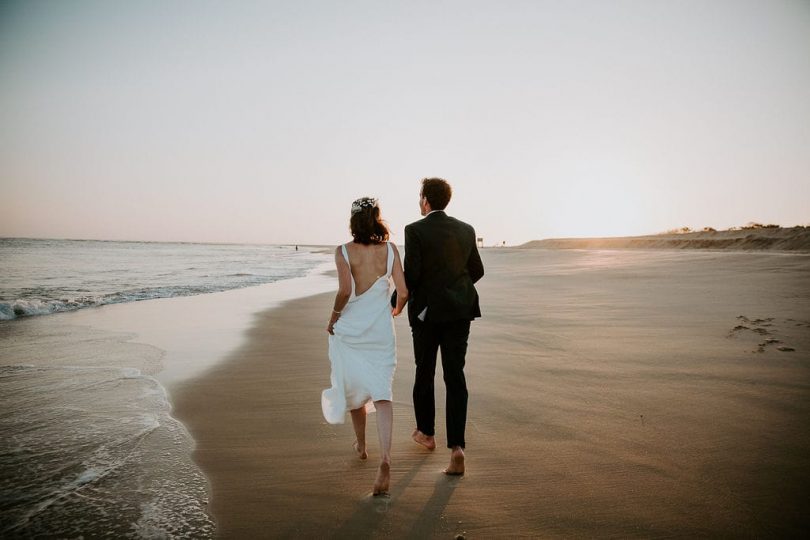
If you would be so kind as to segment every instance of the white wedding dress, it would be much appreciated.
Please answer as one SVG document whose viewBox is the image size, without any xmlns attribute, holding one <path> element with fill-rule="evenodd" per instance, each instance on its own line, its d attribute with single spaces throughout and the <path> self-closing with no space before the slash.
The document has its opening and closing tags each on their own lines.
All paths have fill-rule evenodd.
<svg viewBox="0 0 810 540">
<path fill-rule="evenodd" d="M 390 282 L 394 258 L 392 246 L 387 243 L 387 273 L 378 277 L 371 287 L 360 295 L 356 295 L 354 278 L 352 276 L 352 294 L 334 327 L 334 335 L 329 336 L 329 357 L 331 365 L 331 388 L 322 392 L 322 408 L 325 419 L 332 424 L 344 424 L 346 411 L 364 406 L 369 413 L 374 411 L 373 401 L 392 400 L 392 384 L 396 363 L 396 346 L 393 320 L 389 300 Z M 342 245 L 342 253 L 348 265 L 349 259 L 345 245 Z"/>
</svg>

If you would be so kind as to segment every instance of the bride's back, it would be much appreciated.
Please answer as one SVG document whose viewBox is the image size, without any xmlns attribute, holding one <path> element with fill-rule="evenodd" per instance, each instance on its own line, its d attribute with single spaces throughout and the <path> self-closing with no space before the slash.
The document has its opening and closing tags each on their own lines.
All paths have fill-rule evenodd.
<svg viewBox="0 0 810 540">
<path fill-rule="evenodd" d="M 359 243 L 351 242 L 346 245 L 351 273 L 355 284 L 355 295 L 363 294 L 366 291 L 381 277 L 387 274 L 388 252 L 388 243 L 372 244 L 365 245 Z"/>
</svg>

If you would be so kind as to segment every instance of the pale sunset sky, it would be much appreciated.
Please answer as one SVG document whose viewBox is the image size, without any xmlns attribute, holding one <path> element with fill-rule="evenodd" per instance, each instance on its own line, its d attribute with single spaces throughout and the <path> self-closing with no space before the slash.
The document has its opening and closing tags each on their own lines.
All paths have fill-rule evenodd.
<svg viewBox="0 0 810 540">
<path fill-rule="evenodd" d="M 756 221 L 785 225 L 810 224 L 810 0 L 619 0 L 460 2 L 58 1 L 0 2 L 0 236 L 220 242 L 331 244 L 347 241 L 350 202 L 361 195 L 377 196 L 398 244 L 405 224 L 419 218 L 417 204 L 420 178 L 444 176 L 456 190 L 447 212 L 472 224 L 487 245 L 553 237 L 647 234 L 683 226 L 724 228 Z"/>
</svg>

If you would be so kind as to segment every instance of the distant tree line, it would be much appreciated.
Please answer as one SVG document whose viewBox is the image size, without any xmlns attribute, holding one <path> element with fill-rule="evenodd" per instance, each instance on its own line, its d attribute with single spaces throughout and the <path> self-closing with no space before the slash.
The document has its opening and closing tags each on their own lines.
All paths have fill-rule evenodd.
<svg viewBox="0 0 810 540">
<path fill-rule="evenodd" d="M 739 228 L 741 230 L 764 229 L 778 229 L 782 226 L 775 224 L 765 224 L 750 222 L 748 224 Z M 733 228 L 729 230 L 736 230 Z"/>
<path fill-rule="evenodd" d="M 775 224 L 765 224 L 754 222 L 750 222 L 743 226 L 735 227 L 731 227 L 727 230 L 732 231 L 766 229 L 782 229 L 781 225 Z M 717 229 L 710 227 L 705 227 L 699 230 L 688 227 L 682 227 L 680 228 L 672 229 L 665 232 L 664 234 L 683 234 L 695 232 L 717 232 Z M 798 227 L 804 227 L 803 225 Z"/>
</svg>

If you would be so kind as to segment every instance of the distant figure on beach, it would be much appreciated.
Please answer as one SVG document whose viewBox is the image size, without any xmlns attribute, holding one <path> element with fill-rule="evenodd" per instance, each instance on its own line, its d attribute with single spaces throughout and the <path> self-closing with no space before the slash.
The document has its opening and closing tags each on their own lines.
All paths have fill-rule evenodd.
<svg viewBox="0 0 810 540">
<path fill-rule="evenodd" d="M 327 328 L 329 335 L 329 355 L 331 366 L 331 388 L 322 392 L 322 406 L 324 417 L 330 424 L 344 423 L 346 411 L 350 412 L 356 438 L 353 446 L 360 459 L 367 459 L 365 431 L 367 413 L 377 411 L 377 425 L 381 456 L 381 461 L 373 488 L 373 495 L 386 495 L 389 489 L 393 414 L 392 407 L 392 382 L 396 365 L 395 335 L 392 316 L 400 315 L 408 297 L 401 260 L 396 246 L 388 241 L 389 232 L 381 217 L 377 199 L 365 197 L 352 202 L 350 225 L 353 241 L 338 247 L 334 253 L 338 275 L 339 287 Z M 397 292 L 397 300 L 393 307 L 389 303 L 389 287 L 392 279 Z"/>
<path fill-rule="evenodd" d="M 466 419 L 468 395 L 464 370 L 466 352 L 471 320 L 481 316 L 478 295 L 474 285 L 485 273 L 477 248 L 477 238 L 473 227 L 447 215 L 444 211 L 451 198 L 452 192 L 451 186 L 441 178 L 427 178 L 422 181 L 419 203 L 422 219 L 405 227 L 405 252 L 404 271 L 406 284 L 411 295 L 408 302 L 408 315 L 412 332 L 416 370 L 413 394 L 416 428 L 412 436 L 415 442 L 431 450 L 435 449 L 434 427 L 435 419 L 434 383 L 437 354 L 440 347 L 446 392 L 446 415 L 447 445 L 451 450 L 450 464 L 444 472 L 449 475 L 463 475 L 465 470 L 464 456 Z"/>
</svg>

